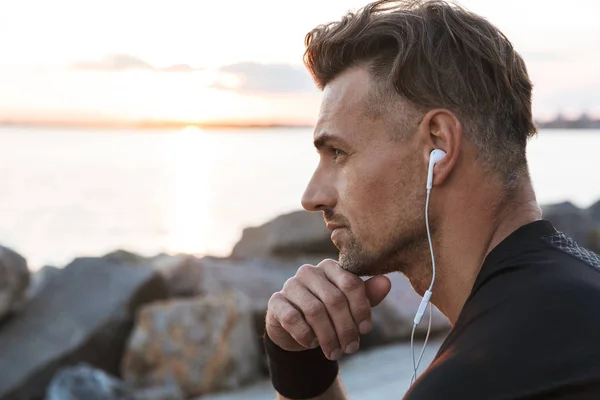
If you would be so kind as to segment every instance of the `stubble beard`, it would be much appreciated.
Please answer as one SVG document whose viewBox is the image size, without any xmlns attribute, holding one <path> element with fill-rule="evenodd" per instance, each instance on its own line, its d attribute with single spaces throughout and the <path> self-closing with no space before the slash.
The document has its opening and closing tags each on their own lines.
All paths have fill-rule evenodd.
<svg viewBox="0 0 600 400">
<path fill-rule="evenodd" d="M 345 270 L 362 277 L 381 275 L 396 272 L 402 273 L 408 277 L 420 280 L 426 279 L 426 275 L 430 275 L 423 267 L 428 264 L 427 259 L 429 253 L 424 219 L 422 224 L 414 224 L 410 230 L 398 229 L 388 235 L 386 242 L 375 251 L 369 251 L 359 242 L 352 232 L 348 232 L 348 236 L 346 244 L 339 254 L 339 265 Z"/>
</svg>

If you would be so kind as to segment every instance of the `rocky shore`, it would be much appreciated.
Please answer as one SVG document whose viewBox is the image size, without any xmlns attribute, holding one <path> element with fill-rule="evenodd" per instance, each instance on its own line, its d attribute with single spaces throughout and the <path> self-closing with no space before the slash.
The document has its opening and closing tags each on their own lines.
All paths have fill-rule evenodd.
<svg viewBox="0 0 600 400">
<path fill-rule="evenodd" d="M 337 253 L 323 224 L 321 215 L 300 211 L 279 217 L 259 227 L 247 228 L 228 258 L 196 257 L 184 254 L 160 254 L 147 258 L 121 249 L 99 257 L 82 257 L 61 268 L 47 266 L 34 273 L 30 272 L 25 258 L 8 248 L 0 247 L 0 398 L 6 400 L 154 400 L 272 398 L 261 340 L 268 298 L 304 263 L 317 263 L 324 258 L 337 258 Z M 351 375 L 350 394 L 360 396 L 382 388 L 375 377 L 395 370 L 409 359 L 405 344 L 410 336 L 412 319 L 420 300 L 402 274 L 391 274 L 392 292 L 373 312 L 374 330 L 361 339 L 361 352 L 343 359 L 343 374 Z M 555 223 L 558 228 L 592 250 L 600 253 L 600 201 L 588 209 L 579 209 L 568 202 L 544 207 L 544 217 Z M 435 309 L 432 326 L 434 349 L 450 328 L 447 319 Z M 427 324 L 423 322 L 418 334 L 423 337 Z M 357 379 L 366 371 L 372 379 Z M 397 375 L 399 383 L 410 378 Z"/>
</svg>

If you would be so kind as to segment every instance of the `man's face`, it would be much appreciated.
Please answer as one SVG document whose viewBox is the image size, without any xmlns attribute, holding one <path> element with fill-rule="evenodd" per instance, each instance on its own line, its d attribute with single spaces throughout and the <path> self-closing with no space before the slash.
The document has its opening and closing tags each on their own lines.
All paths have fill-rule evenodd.
<svg viewBox="0 0 600 400">
<path fill-rule="evenodd" d="M 366 69 L 355 68 L 345 72 L 328 84 L 324 90 L 320 113 L 314 136 L 315 144 L 320 155 L 320 161 L 302 199 L 303 207 L 310 211 L 323 211 L 328 228 L 332 229 L 332 240 L 340 251 L 340 265 L 347 270 L 361 276 L 377 275 L 395 271 L 407 272 L 415 256 L 422 254 L 426 236 L 424 217 L 426 169 L 422 164 L 418 141 L 409 131 L 408 125 L 386 123 L 385 117 L 376 118 L 367 114 L 368 102 L 373 99 L 368 93 L 373 84 Z M 400 114 L 396 120 L 402 120 L 405 109 L 399 104 L 397 109 L 389 108 Z M 390 129 L 406 130 L 396 132 Z"/>
</svg>

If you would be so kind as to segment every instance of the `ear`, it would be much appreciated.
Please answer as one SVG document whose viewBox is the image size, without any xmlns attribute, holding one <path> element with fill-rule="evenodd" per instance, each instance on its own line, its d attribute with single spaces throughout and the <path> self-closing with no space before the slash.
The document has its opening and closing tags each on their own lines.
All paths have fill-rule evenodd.
<svg viewBox="0 0 600 400">
<path fill-rule="evenodd" d="M 433 175 L 433 186 L 441 185 L 446 180 L 457 163 L 463 138 L 462 126 L 455 114 L 446 109 L 433 109 L 426 113 L 419 126 L 419 132 L 424 163 L 426 170 L 428 167 L 430 154 L 433 149 L 442 149 L 447 155 L 435 165 Z"/>
</svg>

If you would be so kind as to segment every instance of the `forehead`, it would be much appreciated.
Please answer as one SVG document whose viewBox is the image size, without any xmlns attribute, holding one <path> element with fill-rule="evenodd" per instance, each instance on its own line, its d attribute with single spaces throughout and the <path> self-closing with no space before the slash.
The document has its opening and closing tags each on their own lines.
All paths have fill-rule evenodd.
<svg viewBox="0 0 600 400">
<path fill-rule="evenodd" d="M 346 71 L 327 84 L 324 89 L 319 116 L 315 129 L 315 140 L 322 132 L 331 135 L 342 136 L 346 139 L 350 139 L 352 135 L 366 125 L 371 125 L 378 122 L 368 116 L 369 102 L 371 98 L 371 89 L 372 83 L 368 71 L 363 67 L 355 67 Z"/>
<path fill-rule="evenodd" d="M 365 67 L 355 67 L 346 71 L 327 84 L 323 91 L 323 98 L 320 111 L 319 119 L 337 115 L 335 114 L 344 113 L 350 111 L 364 111 L 368 105 L 371 83 L 371 79 Z"/>
</svg>

